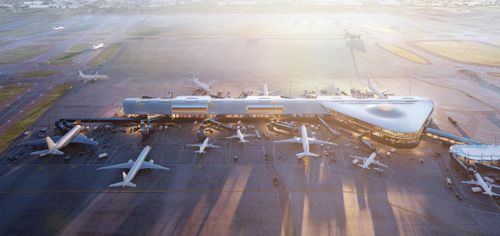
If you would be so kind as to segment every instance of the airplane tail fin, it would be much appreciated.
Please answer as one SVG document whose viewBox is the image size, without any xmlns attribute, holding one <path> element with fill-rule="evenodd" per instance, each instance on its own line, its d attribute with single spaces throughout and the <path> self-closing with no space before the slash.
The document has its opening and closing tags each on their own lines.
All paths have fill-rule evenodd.
<svg viewBox="0 0 500 236">
<path fill-rule="evenodd" d="M 53 149 L 52 151 L 51 149 L 51 154 L 56 155 L 63 155 L 65 154 L 61 151 L 57 149 Z"/>
<path fill-rule="evenodd" d="M 43 150 L 39 151 L 31 152 L 31 155 L 38 155 L 39 157 L 43 157 L 49 154 L 50 152 L 50 150 L 46 149 L 48 150 Z"/>
<path fill-rule="evenodd" d="M 55 143 L 48 135 L 46 138 L 47 145 L 49 150 L 55 149 L 56 144 Z"/>
<path fill-rule="evenodd" d="M 304 152 L 296 154 L 297 158 L 302 158 L 307 156 L 312 157 L 319 157 L 319 155 L 309 152 Z"/>
<path fill-rule="evenodd" d="M 482 194 L 487 195 L 494 197 L 500 197 L 500 194 L 498 194 L 494 192 L 489 193 L 485 192 L 482 192 Z"/>
<path fill-rule="evenodd" d="M 129 181 L 126 181 L 127 174 L 124 172 L 122 172 L 122 176 L 124 181 L 116 183 L 109 185 L 109 187 L 136 187 L 136 184 L 133 183 Z"/>
<path fill-rule="evenodd" d="M 109 187 L 136 187 L 136 184 L 135 184 L 131 182 L 121 181 L 123 182 L 120 182 L 109 185 Z"/>
<path fill-rule="evenodd" d="M 39 155 L 39 157 L 43 157 L 50 154 L 57 155 L 63 155 L 65 154 L 61 151 L 57 149 L 45 149 L 47 150 L 36 151 L 31 153 L 31 155 Z"/>
<path fill-rule="evenodd" d="M 78 71 L 79 75 L 80 76 L 84 76 L 84 75 L 81 70 Z"/>
</svg>

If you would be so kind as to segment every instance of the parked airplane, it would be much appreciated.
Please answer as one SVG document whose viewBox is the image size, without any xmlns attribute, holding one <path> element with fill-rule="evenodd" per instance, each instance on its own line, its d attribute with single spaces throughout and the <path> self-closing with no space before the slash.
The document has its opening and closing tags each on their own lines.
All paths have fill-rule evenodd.
<svg viewBox="0 0 500 236">
<path fill-rule="evenodd" d="M 185 146 L 195 147 L 199 147 L 199 150 L 193 152 L 198 153 L 205 153 L 205 149 L 208 148 L 219 148 L 219 146 L 215 145 L 211 144 L 213 143 L 208 143 L 209 139 L 207 136 L 202 143 L 198 144 L 188 144 Z"/>
<path fill-rule="evenodd" d="M 93 49 L 96 50 L 104 47 L 104 43 L 100 43 L 100 44 L 95 45 L 97 44 L 93 44 Z"/>
<path fill-rule="evenodd" d="M 351 155 L 351 157 L 355 158 L 352 163 L 355 165 L 364 169 L 371 169 L 370 165 L 372 164 L 388 168 L 388 166 L 381 163 L 377 160 L 375 160 L 376 156 L 376 152 L 372 152 L 369 157 L 363 157 L 355 156 Z M 361 164 L 358 162 L 360 161 L 364 162 Z"/>
<path fill-rule="evenodd" d="M 245 134 L 241 133 L 240 129 L 238 128 L 235 135 L 229 136 L 225 138 L 228 139 L 238 139 L 240 140 L 239 143 L 244 143 L 249 141 L 244 139 L 246 138 L 244 137 L 252 137 L 256 135 L 254 134 Z"/>
<path fill-rule="evenodd" d="M 384 99 L 388 98 L 386 93 L 390 90 L 381 91 L 377 84 L 371 82 L 371 81 L 368 77 L 368 86 L 371 91 L 377 96 Z"/>
<path fill-rule="evenodd" d="M 136 184 L 131 182 L 134 178 L 139 170 L 144 169 L 152 169 L 167 170 L 171 170 L 168 168 L 160 165 L 154 164 L 154 160 L 145 161 L 146 156 L 148 155 L 151 149 L 151 146 L 146 146 L 139 155 L 136 161 L 130 160 L 125 163 L 112 165 L 99 168 L 96 170 L 113 169 L 129 169 L 129 173 L 122 172 L 123 180 L 124 181 L 109 185 L 109 187 L 136 187 Z"/>
<path fill-rule="evenodd" d="M 105 75 L 100 75 L 96 72 L 95 74 L 84 74 L 80 69 L 79 72 L 79 77 L 84 79 L 85 80 L 97 81 L 98 80 L 105 80 L 109 79 L 109 76 Z"/>
<path fill-rule="evenodd" d="M 59 27 L 54 26 L 53 29 L 54 31 L 58 31 L 64 29 L 64 26 L 57 26 Z"/>
<path fill-rule="evenodd" d="M 65 154 L 59 149 L 65 148 L 69 143 L 80 143 L 90 145 L 97 145 L 99 143 L 83 135 L 79 134 L 82 128 L 80 125 L 76 125 L 62 137 L 58 138 L 55 143 L 50 137 L 46 137 L 45 140 L 49 149 L 38 151 L 32 152 L 31 155 L 38 155 L 41 157 L 51 154 L 57 155 L 61 155 Z M 33 141 L 25 142 L 24 145 L 35 145 L 39 144 L 43 140 L 35 140 Z"/>
<path fill-rule="evenodd" d="M 269 92 L 267 84 L 263 84 L 263 89 L 262 91 L 256 90 L 251 90 L 258 93 L 259 93 L 263 96 L 270 96 L 275 94 L 280 90 L 276 90 L 270 91 Z"/>
<path fill-rule="evenodd" d="M 467 184 L 476 185 L 480 186 L 483 190 L 483 194 L 487 195 L 492 196 L 500 197 L 500 194 L 493 192 L 492 189 L 493 187 L 498 188 L 500 188 L 500 185 L 496 185 L 485 181 L 481 175 L 478 172 L 474 171 L 474 175 L 476 179 L 476 181 L 473 180 L 469 181 L 462 181 L 462 183 Z"/>
<path fill-rule="evenodd" d="M 309 138 L 307 132 L 305 125 L 301 125 L 301 137 L 295 137 L 291 139 L 289 139 L 274 141 L 276 143 L 301 143 L 303 147 L 304 152 L 296 154 L 297 158 L 302 158 L 306 156 L 313 157 L 319 157 L 319 155 L 310 152 L 310 149 L 309 144 L 322 144 L 333 145 L 337 145 L 337 144 L 317 139 L 313 138 Z"/>
<path fill-rule="evenodd" d="M 210 94 L 211 90 L 211 84 L 216 81 L 214 81 L 208 82 L 210 83 L 205 83 L 200 81 L 199 78 L 194 75 L 193 74 L 193 78 L 191 80 L 193 81 L 197 88 L 198 88 L 204 91 L 209 94 Z"/>
<path fill-rule="evenodd" d="M 340 96 L 341 94 L 341 92 L 339 88 L 338 88 L 332 83 L 330 87 L 328 87 L 328 93 L 331 95 L 336 96 Z"/>
</svg>

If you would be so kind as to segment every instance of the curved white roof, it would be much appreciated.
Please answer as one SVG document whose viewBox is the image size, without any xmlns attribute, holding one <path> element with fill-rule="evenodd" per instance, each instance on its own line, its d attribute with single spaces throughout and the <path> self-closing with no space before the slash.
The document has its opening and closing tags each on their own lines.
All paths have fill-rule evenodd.
<svg viewBox="0 0 500 236">
<path fill-rule="evenodd" d="M 365 101 L 363 100 L 355 100 L 338 102 L 323 102 L 322 105 L 326 108 L 346 115 L 357 119 L 372 125 L 376 126 L 395 132 L 417 132 L 421 129 L 433 110 L 433 103 L 431 100 L 418 97 L 400 97 L 400 99 L 381 99 Z"/>
<path fill-rule="evenodd" d="M 491 161 L 500 160 L 500 145 L 486 145 L 488 144 L 480 145 L 474 145 L 460 144 L 453 145 L 449 148 L 450 153 L 469 159 L 480 161 Z"/>
<path fill-rule="evenodd" d="M 123 106 L 125 114 L 172 114 L 172 109 L 179 108 L 206 108 L 206 114 L 222 115 L 227 114 L 233 114 L 246 115 L 250 114 L 249 108 L 274 108 L 259 112 L 266 114 L 307 115 L 322 115 L 335 111 L 365 122 L 371 125 L 379 127 L 395 132 L 418 132 L 425 124 L 433 109 L 433 104 L 430 99 L 418 97 L 411 97 L 395 96 L 384 99 L 378 99 L 372 98 L 362 99 L 344 96 L 321 96 L 315 99 L 301 98 L 284 98 L 277 96 L 250 96 L 246 98 L 233 98 L 213 99 L 207 96 L 180 96 L 172 99 L 150 98 L 152 99 L 129 98 L 124 100 Z M 190 110 L 194 114 L 200 112 L 196 110 Z"/>
</svg>

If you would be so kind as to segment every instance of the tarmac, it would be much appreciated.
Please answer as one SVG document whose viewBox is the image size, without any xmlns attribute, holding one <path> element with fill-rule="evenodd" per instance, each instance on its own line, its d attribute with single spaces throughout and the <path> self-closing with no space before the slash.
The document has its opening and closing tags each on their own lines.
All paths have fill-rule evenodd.
<svg viewBox="0 0 500 236">
<path fill-rule="evenodd" d="M 30 137 L 21 137 L 0 157 L 0 235 L 143 234 L 188 235 L 496 235 L 500 215 L 497 201 L 485 195 L 472 193 L 469 186 L 462 185 L 459 181 L 472 179 L 448 155 L 448 146 L 424 137 L 418 147 L 411 149 L 398 149 L 389 156 L 385 154 L 391 147 L 378 143 L 374 144 L 382 153 L 380 161 L 389 166 L 381 175 L 352 166 L 352 155 L 367 155 L 371 153 L 356 138 L 342 131 L 340 137 L 332 137 L 326 129 L 309 129 L 311 135 L 337 143 L 330 158 L 296 158 L 295 153 L 301 152 L 301 145 L 274 145 L 272 141 L 290 137 L 270 133 L 270 139 L 254 139 L 243 145 L 223 138 L 231 133 L 215 131 L 208 136 L 221 148 L 208 150 L 206 155 L 197 155 L 185 144 L 197 142 L 196 133 L 199 124 L 180 122 L 163 130 L 156 130 L 148 139 L 135 132 L 114 132 L 91 128 L 86 134 L 101 143 L 95 149 L 73 144 L 64 149 L 65 155 L 42 158 L 28 156 L 33 148 L 15 145 Z M 497 84 L 491 77 L 481 78 L 491 84 L 477 83 L 477 79 L 465 78 L 455 70 L 456 63 L 415 50 L 404 43 L 410 40 L 453 39 L 499 41 L 496 24 L 485 24 L 494 20 L 497 9 L 488 10 L 480 9 L 468 14 L 444 13 L 439 10 L 408 9 L 405 15 L 393 10 L 381 10 L 375 13 L 366 11 L 311 14 L 299 13 L 271 14 L 267 13 L 223 14 L 188 13 L 184 14 L 104 13 L 77 13 L 60 15 L 51 11 L 34 13 L 29 17 L 13 14 L 11 22 L 0 16 L 0 29 L 14 30 L 24 24 L 31 27 L 24 33 L 4 37 L 8 44 L 0 48 L 0 52 L 23 45 L 50 41 L 54 45 L 47 54 L 13 65 L 0 65 L 0 83 L 5 84 L 17 82 L 36 84 L 37 91 L 43 91 L 60 82 L 77 81 L 76 70 L 94 71 L 111 76 L 110 80 L 85 83 L 81 82 L 52 107 L 31 129 L 34 137 L 39 129 L 48 128 L 48 135 L 56 134 L 54 121 L 67 117 L 110 117 L 119 112 L 124 97 L 165 96 L 172 90 L 176 96 L 192 94 L 192 86 L 187 80 L 194 72 L 205 82 L 216 80 L 215 90 L 237 96 L 245 89 L 260 89 L 260 84 L 266 82 L 270 90 L 279 89 L 282 96 L 299 96 L 308 91 L 325 89 L 332 84 L 348 92 L 350 88 L 366 88 L 365 77 L 370 76 L 385 89 L 400 95 L 408 94 L 431 98 L 435 101 L 434 125 L 449 132 L 461 135 L 446 119 L 451 115 L 471 138 L 490 143 L 498 138 L 499 128 L 493 121 L 500 115 L 492 90 L 483 87 Z M 60 66 L 47 65 L 42 63 L 74 44 L 99 42 L 109 45 L 124 41 L 124 46 L 104 64 L 94 68 L 86 64 L 99 52 L 89 51 L 77 57 L 72 64 Z M 134 180 L 138 188 L 108 188 L 109 184 L 121 181 L 121 170 L 95 170 L 102 166 L 135 160 L 145 145 L 152 145 L 152 150 L 147 159 L 168 167 L 171 171 L 141 171 Z M 431 61 L 432 65 L 418 65 L 387 53 L 374 44 L 380 41 L 387 41 L 411 49 Z M 18 79 L 16 75 L 27 70 L 54 67 L 61 74 L 51 78 Z M 352 50 L 344 37 L 344 28 L 362 35 L 362 43 Z M 30 92 L 12 103 L 10 110 L 23 108 L 34 95 Z M 53 24 L 64 25 L 69 32 L 51 32 Z M 261 133 L 266 130 L 263 120 L 246 124 L 254 124 Z M 498 68 L 467 65 L 471 68 L 491 72 Z M 326 147 L 312 147 L 312 152 L 321 153 Z M 452 177 L 452 188 L 446 186 L 445 177 Z M 97 155 L 105 152 L 110 155 L 100 160 Z M 2 122 L 10 117 L 1 115 Z"/>
</svg>

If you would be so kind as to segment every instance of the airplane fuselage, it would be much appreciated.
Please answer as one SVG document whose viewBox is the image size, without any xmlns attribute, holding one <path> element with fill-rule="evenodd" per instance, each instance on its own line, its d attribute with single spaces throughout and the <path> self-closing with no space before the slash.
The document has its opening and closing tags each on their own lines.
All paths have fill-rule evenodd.
<svg viewBox="0 0 500 236">
<path fill-rule="evenodd" d="M 81 125 L 76 125 L 62 137 L 55 143 L 55 149 L 61 149 L 65 147 L 78 135 L 82 128 Z"/>
<path fill-rule="evenodd" d="M 265 85 L 264 83 L 263 88 L 263 96 L 269 96 L 269 91 L 266 83 Z"/>
<path fill-rule="evenodd" d="M 125 179 L 124 180 L 125 183 L 130 183 L 134 178 L 140 169 L 145 160 L 146 157 L 149 153 L 151 149 L 151 147 L 150 146 L 146 146 L 142 151 L 137 159 L 134 163 L 131 168 L 127 174 Z"/>
<path fill-rule="evenodd" d="M 103 79 L 101 80 L 109 79 L 109 76 L 105 75 L 101 75 L 97 74 L 97 72 L 94 74 L 87 74 L 87 75 L 80 71 L 79 72 L 79 76 L 84 79 L 91 80 L 98 80 Z"/>
<path fill-rule="evenodd" d="M 301 134 L 303 149 L 305 153 L 309 153 L 310 152 L 309 141 L 306 128 L 304 125 L 301 128 Z"/>
<path fill-rule="evenodd" d="M 370 80 L 369 83 L 369 88 L 374 94 L 380 98 L 387 98 L 387 95 L 384 94 L 378 87 L 379 86 L 374 85 Z"/>
<path fill-rule="evenodd" d="M 82 75 L 81 77 L 85 79 L 93 80 L 104 79 L 108 79 L 109 77 L 105 75 Z"/>
<path fill-rule="evenodd" d="M 474 175 L 476 178 L 478 185 L 483 189 L 486 194 L 491 195 L 492 195 L 492 186 L 491 186 L 487 183 L 486 182 L 479 173 L 475 172 Z"/>
<path fill-rule="evenodd" d="M 373 153 L 363 162 L 363 166 L 361 166 L 365 169 L 368 169 L 370 165 L 370 164 L 374 163 L 376 155 L 376 153 Z"/>
<path fill-rule="evenodd" d="M 237 135 L 236 133 L 237 136 L 240 140 L 241 143 L 246 142 L 246 141 L 243 134 L 241 132 L 239 128 L 237 131 Z"/>
<path fill-rule="evenodd" d="M 93 45 L 93 49 L 98 49 L 103 47 L 104 45 L 105 44 L 101 43 L 97 45 Z"/>
<path fill-rule="evenodd" d="M 210 88 L 211 90 L 210 86 L 209 86 L 206 84 L 202 82 L 197 79 L 193 79 L 194 83 L 201 89 L 207 92 L 210 92 Z"/>
<path fill-rule="evenodd" d="M 200 154 L 201 153 L 204 152 L 205 149 L 208 145 L 209 138 L 208 137 L 206 138 L 205 139 L 199 149 Z"/>
</svg>

